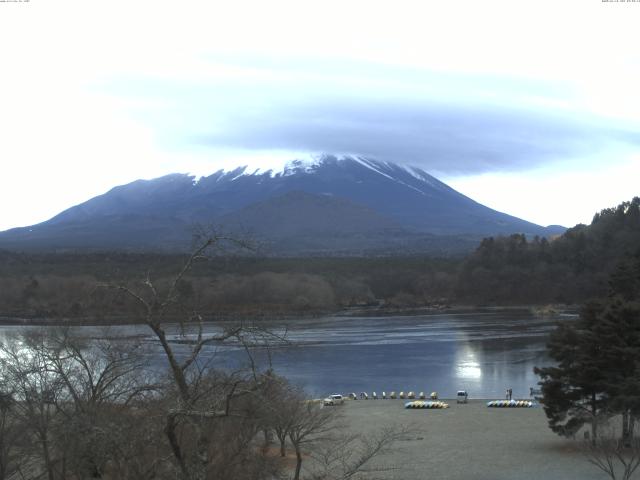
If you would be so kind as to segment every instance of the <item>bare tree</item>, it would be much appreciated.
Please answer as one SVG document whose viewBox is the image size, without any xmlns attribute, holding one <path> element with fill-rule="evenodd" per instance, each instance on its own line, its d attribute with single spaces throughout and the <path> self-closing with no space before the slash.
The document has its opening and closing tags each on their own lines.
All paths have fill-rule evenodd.
<svg viewBox="0 0 640 480">
<path fill-rule="evenodd" d="M 146 364 L 139 343 L 134 341 L 120 342 L 109 341 L 109 331 L 103 330 L 99 339 L 85 339 L 73 334 L 69 329 L 48 331 L 46 342 L 37 342 L 36 347 L 42 349 L 38 353 L 47 359 L 50 374 L 56 377 L 64 387 L 56 401 L 56 406 L 63 419 L 57 429 L 58 445 L 63 451 L 63 467 L 65 476 L 74 473 L 79 477 L 90 476 L 94 478 L 102 478 L 109 462 L 117 461 L 124 432 L 129 430 L 122 420 L 131 415 L 130 407 L 133 402 L 138 402 L 157 387 L 148 378 L 142 379 Z"/>
<path fill-rule="evenodd" d="M 19 445 L 24 442 L 25 435 L 23 430 L 16 420 L 13 414 L 13 410 L 15 401 L 11 393 L 5 390 L 4 386 L 0 386 L 0 480 L 6 480 L 13 477 L 21 468 L 24 458 L 19 449 Z"/>
<path fill-rule="evenodd" d="M 636 438 L 622 438 L 608 422 L 602 422 L 599 426 L 599 435 L 597 439 L 591 441 L 585 439 L 582 449 L 588 461 L 607 475 L 612 480 L 629 480 L 640 465 L 640 439 Z"/>
<path fill-rule="evenodd" d="M 326 478 L 355 478 L 373 458 L 385 451 L 394 434 L 381 432 L 381 437 L 338 436 L 336 429 L 337 412 L 307 400 L 304 394 L 270 371 L 262 371 L 255 350 L 260 349 L 270 361 L 270 346 L 283 342 L 283 335 L 243 323 L 208 329 L 205 325 L 197 294 L 191 287 L 191 268 L 208 256 L 208 251 L 227 244 L 244 247 L 245 243 L 214 234 L 205 238 L 171 280 L 152 280 L 150 273 L 137 285 L 104 285 L 107 298 L 116 292 L 121 314 L 130 313 L 129 319 L 145 324 L 153 333 L 166 362 L 166 372 L 150 379 L 140 343 L 115 341 L 107 330 L 95 338 L 81 338 L 68 329 L 35 330 L 0 344 L 0 475 L 2 480 L 13 472 L 28 478 L 83 480 L 90 478 L 206 480 L 224 478 L 239 480 L 271 480 L 282 477 L 285 462 L 260 446 L 261 433 L 275 432 L 284 457 L 288 439 L 296 454 L 295 480 L 300 480 L 303 457 L 315 453 L 312 474 L 323 472 Z M 244 350 L 248 366 L 231 371 L 219 368 L 208 350 L 216 344 Z M 17 458 L 25 459 L 23 470 Z"/>
<path fill-rule="evenodd" d="M 26 434 L 32 439 L 33 452 L 23 452 L 23 455 L 36 454 L 41 460 L 45 475 L 50 480 L 56 480 L 56 465 L 59 459 L 54 446 L 54 432 L 59 417 L 59 413 L 55 406 L 56 399 L 59 395 L 63 386 L 59 379 L 50 374 L 51 367 L 46 356 L 41 354 L 41 349 L 32 347 L 44 341 L 43 336 L 35 335 L 11 338 L 0 344 L 0 366 L 6 388 L 11 392 L 15 400 L 13 410 L 16 419 L 20 424 Z"/>
<path fill-rule="evenodd" d="M 249 395 L 258 394 L 262 387 L 253 357 L 249 355 L 251 366 L 249 375 L 212 376 L 211 364 L 200 357 L 203 349 L 209 345 L 220 345 L 231 341 L 244 347 L 248 354 L 252 346 L 269 344 L 279 338 L 263 329 L 243 324 L 228 326 L 213 334 L 205 334 L 203 317 L 196 302 L 189 295 L 187 276 L 197 262 L 205 260 L 212 250 L 229 247 L 250 248 L 249 242 L 218 234 L 204 236 L 177 274 L 167 283 L 154 281 L 149 273 L 138 287 L 123 285 L 107 285 L 108 288 L 122 293 L 133 302 L 136 319 L 150 328 L 162 348 L 171 375 L 172 383 L 168 390 L 174 404 L 166 410 L 164 431 L 182 479 L 201 480 L 206 478 L 214 463 L 221 460 L 211 434 L 215 421 L 244 415 L 233 409 L 232 402 Z M 186 351 L 177 352 L 170 338 L 169 329 L 173 325 L 177 326 L 181 349 Z M 192 442 L 184 441 L 187 436 L 196 440 Z"/>
<path fill-rule="evenodd" d="M 294 425 L 296 418 L 296 413 L 300 404 L 305 400 L 302 392 L 295 388 L 284 378 L 268 372 L 266 381 L 264 381 L 263 399 L 264 415 L 266 419 L 266 423 L 265 428 L 273 432 L 278 440 L 280 454 L 281 458 L 286 456 L 286 443 L 290 432 Z"/>
<path fill-rule="evenodd" d="M 379 474 L 395 469 L 394 467 L 378 463 L 374 465 L 374 460 L 391 452 L 394 444 L 412 433 L 411 428 L 406 426 L 390 426 L 385 427 L 369 436 L 358 434 L 339 435 L 314 449 L 311 456 L 314 463 L 313 469 L 314 473 L 310 476 L 314 480 L 346 480 L 360 478 L 370 479 Z"/>
<path fill-rule="evenodd" d="M 303 449 L 328 439 L 335 431 L 337 426 L 335 422 L 338 417 L 338 410 L 331 408 L 324 408 L 321 404 L 305 400 L 301 398 L 296 407 L 290 414 L 292 418 L 291 424 L 289 428 L 289 438 L 296 454 L 296 464 L 294 476 L 294 480 L 299 480 L 301 472 L 303 457 Z"/>
<path fill-rule="evenodd" d="M 107 470 L 122 462 L 122 446 L 127 445 L 131 448 L 132 403 L 139 403 L 154 386 L 141 381 L 143 362 L 135 342 L 111 343 L 105 339 L 89 340 L 73 335 L 69 329 L 29 331 L 10 339 L 0 346 L 0 364 L 5 388 L 10 388 L 12 396 L 11 411 L 13 419 L 30 441 L 18 448 L 23 459 L 29 457 L 29 469 L 35 477 L 41 465 L 49 479 L 102 478 Z M 30 444 L 38 445 L 38 449 L 29 448 Z"/>
</svg>

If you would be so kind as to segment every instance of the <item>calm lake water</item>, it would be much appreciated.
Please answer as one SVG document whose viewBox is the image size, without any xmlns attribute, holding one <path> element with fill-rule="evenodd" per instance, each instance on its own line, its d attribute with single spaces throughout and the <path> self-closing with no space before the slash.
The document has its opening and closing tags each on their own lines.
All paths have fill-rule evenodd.
<svg viewBox="0 0 640 480">
<path fill-rule="evenodd" d="M 271 323 L 269 327 L 275 330 L 287 329 L 287 337 L 291 345 L 270 350 L 272 363 L 275 371 L 298 384 L 316 398 L 332 393 L 398 391 L 437 391 L 442 398 L 453 398 L 458 389 L 466 389 L 474 398 L 503 398 L 507 388 L 512 388 L 514 397 L 528 397 L 530 388 L 538 382 L 532 367 L 550 364 L 545 352 L 545 345 L 548 335 L 558 320 L 572 318 L 570 314 L 549 318 L 536 317 L 524 310 L 494 310 L 457 313 L 444 313 L 410 316 L 356 317 L 331 317 Z M 235 345 L 206 347 L 202 358 L 212 359 L 215 364 L 234 368 L 247 362 L 246 354 Z M 146 327 L 112 327 L 108 334 L 123 338 L 135 336 L 152 345 L 152 361 L 157 365 L 162 364 L 162 357 Z M 85 335 L 101 335 L 104 330 L 94 327 L 80 327 Z M 23 327 L 0 327 L 0 336 Z M 263 351 L 255 355 L 265 366 L 267 355 Z M 207 329 L 213 333 L 217 328 L 210 324 Z"/>
<path fill-rule="evenodd" d="M 506 388 L 512 388 L 515 397 L 529 396 L 529 387 L 536 386 L 537 380 L 532 368 L 550 363 L 545 351 L 546 340 L 558 319 L 536 317 L 525 311 L 484 312 L 407 316 L 340 318 L 328 318 L 315 321 L 305 321 L 291 326 L 289 337 L 300 345 L 294 348 L 281 349 L 272 357 L 276 370 L 299 384 L 317 397 L 330 393 L 400 391 L 436 391 L 444 398 L 453 398 L 458 389 L 466 389 L 471 396 L 478 398 L 503 398 Z"/>
</svg>

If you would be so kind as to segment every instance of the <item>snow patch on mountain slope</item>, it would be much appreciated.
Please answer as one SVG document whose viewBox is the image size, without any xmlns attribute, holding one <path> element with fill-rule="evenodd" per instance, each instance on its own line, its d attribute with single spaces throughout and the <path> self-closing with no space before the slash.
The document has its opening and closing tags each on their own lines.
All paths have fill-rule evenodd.
<svg viewBox="0 0 640 480">
<path fill-rule="evenodd" d="M 365 167 L 391 180 L 395 180 L 394 178 L 384 173 L 374 166 L 374 162 L 370 160 L 360 157 L 353 157 L 353 161 L 354 160 Z"/>
<path fill-rule="evenodd" d="M 311 155 L 279 164 L 266 166 L 246 165 L 230 170 L 221 170 L 216 173 L 216 182 L 223 181 L 235 181 L 244 177 L 264 177 L 269 178 L 286 177 L 298 174 L 315 174 L 323 165 L 333 162 L 340 162 L 351 161 L 389 180 L 413 190 L 422 195 L 429 194 L 420 188 L 420 184 L 425 184 L 432 188 L 443 189 L 443 185 L 438 182 L 420 168 L 412 166 L 404 166 L 388 162 L 357 156 L 346 155 L 338 157 L 330 155 Z M 418 183 L 411 182 L 407 183 L 407 177 L 402 174 L 406 174 L 412 178 L 417 179 Z"/>
<path fill-rule="evenodd" d="M 434 188 L 442 190 L 444 189 L 444 185 L 433 177 L 425 172 L 421 169 L 413 166 L 403 167 L 407 172 L 415 178 L 429 185 Z"/>
<path fill-rule="evenodd" d="M 311 156 L 307 158 L 302 158 L 275 165 L 259 165 L 245 165 L 239 168 L 241 172 L 229 180 L 233 181 L 243 176 L 268 176 L 272 178 L 281 176 L 285 177 L 299 173 L 306 173 L 310 174 L 315 172 L 317 168 L 324 160 L 324 156 Z"/>
<path fill-rule="evenodd" d="M 391 170 L 392 166 L 387 162 L 383 162 L 375 161 L 367 159 L 360 157 L 356 157 L 353 159 L 362 165 L 387 178 L 393 181 L 409 188 L 421 194 L 427 196 L 425 192 L 414 186 L 406 183 L 401 180 L 397 178 L 387 174 L 380 170 L 384 168 Z M 407 168 L 397 165 L 393 165 L 397 168 L 399 168 L 404 171 L 411 174 L 414 177 L 418 178 L 410 172 Z M 424 179 L 417 178 L 420 180 L 424 182 Z"/>
</svg>

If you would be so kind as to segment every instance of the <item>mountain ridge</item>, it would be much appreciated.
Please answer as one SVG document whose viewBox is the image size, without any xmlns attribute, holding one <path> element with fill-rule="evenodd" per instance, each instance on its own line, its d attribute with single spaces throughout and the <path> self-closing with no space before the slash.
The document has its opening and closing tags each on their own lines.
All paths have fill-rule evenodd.
<svg viewBox="0 0 640 480">
<path fill-rule="evenodd" d="M 477 239 L 490 235 L 521 233 L 544 236 L 560 233 L 558 228 L 546 228 L 486 207 L 458 192 L 421 169 L 358 157 L 325 155 L 309 161 L 293 160 L 279 169 L 262 169 L 244 166 L 229 170 L 220 170 L 199 179 L 187 174 L 172 174 L 150 180 L 139 180 L 112 188 L 107 192 L 66 210 L 38 225 L 0 232 L 0 247 L 17 249 L 150 249 L 171 250 L 188 248 L 189 226 L 195 224 L 221 224 L 253 230 L 272 241 L 272 245 L 285 240 L 288 249 L 296 249 L 295 237 L 313 234 L 323 237 L 352 235 L 362 243 L 346 242 L 360 252 L 408 246 L 420 236 L 465 237 Z M 386 231 L 394 240 L 390 242 L 382 241 Z M 288 211 L 288 218 L 282 216 L 282 211 Z M 366 238 L 368 233 L 372 235 L 376 240 Z M 397 243 L 402 236 L 406 241 Z"/>
</svg>

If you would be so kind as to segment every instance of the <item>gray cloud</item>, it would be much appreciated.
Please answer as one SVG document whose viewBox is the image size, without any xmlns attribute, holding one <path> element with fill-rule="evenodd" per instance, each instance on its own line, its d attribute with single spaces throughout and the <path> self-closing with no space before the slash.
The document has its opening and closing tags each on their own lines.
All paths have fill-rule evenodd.
<svg viewBox="0 0 640 480">
<path fill-rule="evenodd" d="M 219 132 L 204 139 L 207 144 L 254 149 L 289 149 L 297 151 L 330 152 L 360 154 L 386 160 L 420 165 L 430 170 L 448 173 L 474 173 L 499 170 L 517 170 L 567 158 L 590 155 L 614 142 L 631 142 L 639 145 L 638 136 L 630 132 L 581 120 L 570 116 L 500 107 L 451 105 L 440 102 L 357 101 L 324 99 L 291 105 L 279 105 L 269 112 L 239 112 L 227 118 L 227 122 Z"/>
<path fill-rule="evenodd" d="M 362 155 L 395 162 L 415 164 L 441 174 L 469 174 L 493 171 L 517 171 L 556 162 L 586 158 L 624 145 L 637 149 L 640 145 L 640 132 L 625 128 L 614 122 L 566 107 L 573 94 L 567 85 L 504 77 L 439 73 L 414 69 L 391 69 L 366 63 L 359 65 L 284 62 L 273 65 L 247 59 L 235 65 L 249 71 L 234 81 L 220 79 L 182 84 L 170 81 L 128 79 L 110 88 L 118 94 L 134 98 L 159 100 L 160 109 L 142 112 L 146 123 L 153 125 L 162 140 L 177 150 L 194 145 L 262 151 L 272 149 Z"/>
</svg>

